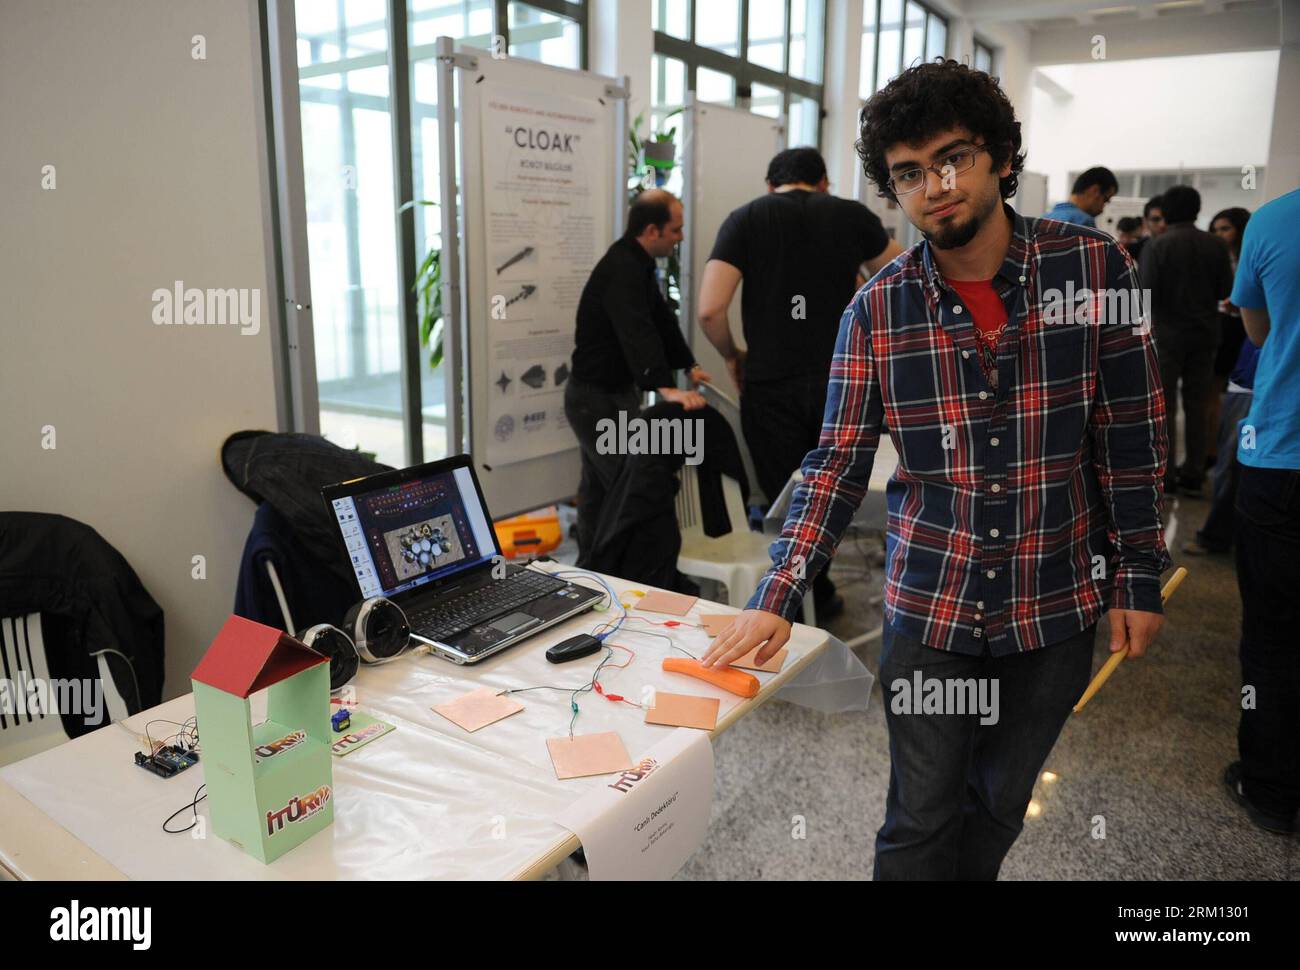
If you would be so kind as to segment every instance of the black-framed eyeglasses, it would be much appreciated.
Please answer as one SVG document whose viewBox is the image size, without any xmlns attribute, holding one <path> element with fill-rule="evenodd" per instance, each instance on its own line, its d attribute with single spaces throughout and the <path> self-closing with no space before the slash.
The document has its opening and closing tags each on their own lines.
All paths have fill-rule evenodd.
<svg viewBox="0 0 1300 970">
<path fill-rule="evenodd" d="M 915 192 L 924 187 L 926 180 L 926 173 L 932 171 L 941 178 L 950 173 L 955 175 L 971 169 L 974 165 L 976 153 L 988 150 L 990 146 L 981 145 L 958 149 L 948 153 L 940 161 L 925 167 L 917 166 L 900 171 L 888 180 L 887 185 L 895 196 L 904 196 Z"/>
</svg>

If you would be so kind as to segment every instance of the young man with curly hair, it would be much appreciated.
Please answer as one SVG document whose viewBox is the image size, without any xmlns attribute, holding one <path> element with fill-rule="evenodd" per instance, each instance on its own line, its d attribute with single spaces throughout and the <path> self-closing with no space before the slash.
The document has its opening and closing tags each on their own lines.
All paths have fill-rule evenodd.
<svg viewBox="0 0 1300 970">
<path fill-rule="evenodd" d="M 925 237 L 860 289 L 842 318 L 819 446 L 804 459 L 803 477 L 766 574 L 746 609 L 714 642 L 704 662 L 724 665 L 760 645 L 759 662 L 782 647 L 809 581 L 828 561 L 865 493 L 883 421 L 900 458 L 889 484 L 885 616 L 880 668 L 892 762 L 885 822 L 876 839 L 875 876 L 881 879 L 993 879 L 1021 829 L 1034 782 L 1066 719 L 1089 679 L 1096 626 L 1102 612 L 1110 611 L 1110 649 L 1141 657 L 1161 627 L 1160 574 L 1169 564 L 1160 517 L 1166 449 L 1164 408 L 1154 351 L 1139 301 L 1134 261 L 1108 236 L 1091 228 L 1020 216 L 1008 204 L 1024 162 L 1019 122 L 995 79 L 951 60 L 911 67 L 879 92 L 862 109 L 858 150 L 868 177 L 900 206 Z M 974 711 L 952 701 L 977 685 L 992 704 Z"/>
</svg>

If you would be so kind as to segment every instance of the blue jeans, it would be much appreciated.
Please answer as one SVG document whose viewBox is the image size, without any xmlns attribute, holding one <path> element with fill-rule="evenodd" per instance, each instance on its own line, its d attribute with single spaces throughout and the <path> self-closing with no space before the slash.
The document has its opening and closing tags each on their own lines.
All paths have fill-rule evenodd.
<svg viewBox="0 0 1300 970">
<path fill-rule="evenodd" d="M 1020 832 L 1036 778 L 1072 709 L 1089 682 L 1096 624 L 1065 641 L 1028 652 L 1001 657 L 972 657 L 933 649 L 893 631 L 886 622 L 879 666 L 890 742 L 891 768 L 885 823 L 877 834 L 874 876 L 880 880 L 996 880 L 1003 859 Z M 980 713 L 895 713 L 898 683 L 912 684 L 915 670 L 926 680 L 952 681 L 974 679 L 997 683 L 997 723 L 981 723 Z"/>
<path fill-rule="evenodd" d="M 1238 435 L 1238 422 L 1247 418 L 1253 394 L 1249 392 L 1229 392 L 1223 396 L 1217 439 L 1217 460 L 1213 471 L 1211 507 L 1205 523 L 1196 535 L 1197 541 L 1213 552 L 1227 552 L 1232 548 L 1235 531 L 1235 504 L 1240 465 L 1237 459 Z"/>
<path fill-rule="evenodd" d="M 1241 466 L 1237 497 L 1237 577 L 1243 605 L 1242 633 L 1240 650 L 1243 684 L 1254 688 L 1254 705 L 1243 707 L 1238 736 L 1244 793 L 1261 809 L 1275 815 L 1290 816 L 1300 808 L 1300 633 L 1300 489 L 1300 471 Z"/>
</svg>

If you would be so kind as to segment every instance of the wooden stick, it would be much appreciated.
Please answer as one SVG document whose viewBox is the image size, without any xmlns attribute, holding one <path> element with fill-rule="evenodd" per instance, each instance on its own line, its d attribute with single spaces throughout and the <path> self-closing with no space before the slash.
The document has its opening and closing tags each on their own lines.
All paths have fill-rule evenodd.
<svg viewBox="0 0 1300 970">
<path fill-rule="evenodd" d="M 1128 654 L 1129 650 L 1127 646 L 1111 655 L 1091 681 L 1082 696 L 1073 708 L 1075 714 L 1079 713 L 1087 703 L 1100 689 L 1115 670 Z M 1187 575 L 1187 568 L 1179 566 L 1161 591 L 1162 604 L 1166 603 Z"/>
</svg>

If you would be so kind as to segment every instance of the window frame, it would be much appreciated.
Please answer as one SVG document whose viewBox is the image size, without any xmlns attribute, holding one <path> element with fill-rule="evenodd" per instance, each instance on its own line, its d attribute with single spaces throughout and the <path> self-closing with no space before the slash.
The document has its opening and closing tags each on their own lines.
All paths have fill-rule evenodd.
<svg viewBox="0 0 1300 970">
<path fill-rule="evenodd" d="M 387 50 L 361 56 L 387 68 L 390 86 L 386 96 L 347 91 L 345 97 L 329 89 L 300 86 L 296 0 L 257 0 L 267 111 L 267 152 L 277 216 L 274 235 L 277 276 L 286 300 L 276 327 L 283 365 L 277 368 L 286 427 L 319 435 L 321 406 L 315 359 L 315 327 L 311 315 L 310 268 L 306 207 L 307 189 L 302 140 L 301 109 L 307 101 L 349 112 L 361 107 L 385 110 L 393 132 L 392 157 L 394 187 L 403 201 L 413 197 L 413 125 L 431 116 L 428 110 L 413 103 L 413 62 L 427 58 L 411 40 L 409 0 L 386 0 L 384 19 L 372 26 L 386 30 Z M 425 416 L 421 379 L 425 351 L 420 342 L 414 278 L 418 264 L 414 209 L 399 212 L 394 204 L 393 231 L 398 240 L 397 263 L 400 363 L 397 378 L 402 406 L 396 417 L 401 426 L 406 465 L 424 461 Z M 521 0 L 531 6 L 568 19 L 578 26 L 579 70 L 588 69 L 589 4 L 567 0 Z M 509 51 L 509 0 L 492 0 L 492 36 L 500 36 Z M 345 207 L 346 247 L 354 247 L 360 229 Z M 358 68 L 357 58 L 341 58 L 338 69 L 320 74 L 341 73 Z M 355 158 L 343 158 L 343 164 L 355 164 Z"/>
<path fill-rule="evenodd" d="M 817 133 L 814 146 L 820 148 L 822 137 L 822 123 L 826 117 L 825 95 L 826 46 L 828 23 L 826 0 L 820 0 L 823 4 L 821 28 L 821 82 L 812 82 L 790 74 L 792 0 L 784 0 L 785 10 L 782 72 L 748 61 L 750 0 L 739 0 L 740 12 L 738 53 L 735 57 L 696 42 L 696 5 L 710 0 L 687 0 L 687 39 L 680 38 L 654 28 L 652 19 L 653 53 L 684 62 L 686 69 L 685 92 L 694 93 L 697 89 L 697 70 L 702 67 L 729 75 L 735 79 L 735 98 L 738 103 L 752 99 L 752 88 L 755 82 L 782 92 L 781 117 L 788 123 L 792 95 L 807 98 L 817 104 L 818 116 Z"/>
<path fill-rule="evenodd" d="M 590 0 L 585 3 L 577 3 L 570 0 L 518 0 L 528 5 L 575 22 L 579 29 L 579 70 L 588 70 L 588 24 Z M 508 11 L 511 0 L 493 0 L 494 22 L 494 33 L 503 37 L 506 52 L 510 49 L 509 18 Z"/>
<path fill-rule="evenodd" d="M 944 48 L 941 56 L 947 57 L 952 35 L 952 23 L 949 17 L 922 0 L 901 0 L 901 10 L 898 69 L 891 77 L 895 77 L 907 67 L 903 63 L 907 18 L 907 6 L 910 1 L 921 8 L 925 14 L 921 44 L 921 62 L 928 60 L 931 20 L 936 19 L 944 25 Z M 874 4 L 875 15 L 872 28 L 871 90 L 868 98 L 881 88 L 877 83 L 879 68 L 882 0 L 864 0 L 864 11 L 869 4 Z M 859 64 L 859 95 L 861 99 L 861 77 L 863 65 Z M 865 21 L 861 26 L 859 37 L 866 31 Z"/>
</svg>

